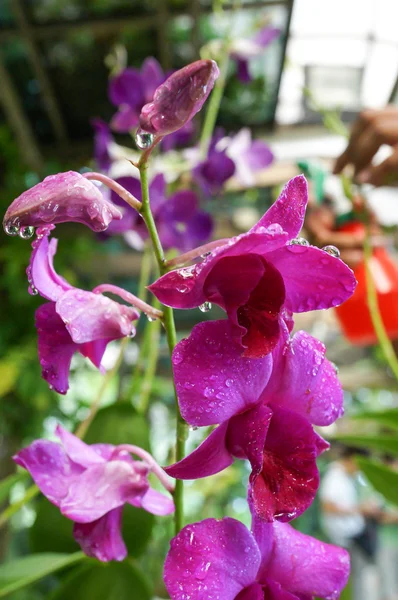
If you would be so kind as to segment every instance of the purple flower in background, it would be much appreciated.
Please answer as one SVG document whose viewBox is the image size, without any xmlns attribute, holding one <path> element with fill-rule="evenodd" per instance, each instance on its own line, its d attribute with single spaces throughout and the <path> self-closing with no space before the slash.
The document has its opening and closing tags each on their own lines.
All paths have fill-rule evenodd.
<svg viewBox="0 0 398 600">
<path fill-rule="evenodd" d="M 236 168 L 236 164 L 227 154 L 226 149 L 219 149 L 218 146 L 223 137 L 223 130 L 217 130 L 211 141 L 206 160 L 199 162 L 192 172 L 194 178 L 208 196 L 214 195 L 220 192 L 225 183 L 234 175 Z"/>
<path fill-rule="evenodd" d="M 165 82 L 156 89 L 153 97 L 153 101 L 145 105 L 142 109 L 139 120 L 140 127 L 145 131 L 161 137 L 174 132 L 181 128 L 199 112 L 210 93 L 219 74 L 219 70 L 216 63 L 210 60 L 198 60 L 175 72 L 167 78 Z"/>
<path fill-rule="evenodd" d="M 174 511 L 173 501 L 150 487 L 147 477 L 152 468 L 153 459 L 149 462 L 133 460 L 124 446 L 115 446 L 108 444 L 100 444 L 88 445 L 58 425 L 56 432 L 63 445 L 43 439 L 37 440 L 14 456 L 14 461 L 29 472 L 42 493 L 59 508 L 62 514 L 74 522 L 74 537 L 86 554 L 104 562 L 112 560 L 122 561 L 128 553 L 121 534 L 122 510 L 126 503 L 157 515 L 167 515 Z"/>
<path fill-rule="evenodd" d="M 116 131 L 122 133 L 128 132 L 138 125 L 140 112 L 143 106 L 152 100 L 155 90 L 164 81 L 165 76 L 161 67 L 155 58 L 149 57 L 144 62 L 140 70 L 132 68 L 126 68 L 116 75 L 111 77 L 108 92 L 110 101 L 118 107 L 118 111 L 111 120 L 111 128 Z"/>
<path fill-rule="evenodd" d="M 251 132 L 249 128 L 243 128 L 235 135 L 229 139 L 226 148 L 226 153 L 228 157 L 234 161 L 236 168 L 236 177 L 243 185 L 249 187 L 255 185 L 255 173 L 268 167 L 274 160 L 274 156 L 271 150 L 267 144 L 260 140 L 252 140 L 251 136 Z"/>
<path fill-rule="evenodd" d="M 318 248 L 309 246 L 307 242 L 295 239 L 302 227 L 308 198 L 306 179 L 302 176 L 297 176 L 286 185 L 278 199 L 249 232 L 230 239 L 216 248 L 201 262 L 191 267 L 170 271 L 148 287 L 163 304 L 182 309 L 196 308 L 206 302 L 213 302 L 225 310 L 233 327 L 233 337 L 241 346 L 245 357 L 260 358 L 270 352 L 277 344 L 281 333 L 292 312 L 303 312 L 328 308 L 339 305 L 351 296 L 355 288 L 356 282 L 352 271 L 339 259 Z"/>
<path fill-rule="evenodd" d="M 164 137 L 162 141 L 162 148 L 164 152 L 167 152 L 186 145 L 191 141 L 193 136 L 195 132 L 195 127 L 193 121 L 188 121 L 183 127 L 167 136 Z"/>
<path fill-rule="evenodd" d="M 63 394 L 67 393 L 70 364 L 73 354 L 77 352 L 90 359 L 93 364 L 102 371 L 101 361 L 107 345 L 110 341 L 133 335 L 135 331 L 132 324 L 139 316 L 138 312 L 133 308 L 117 302 L 99 293 L 83 291 L 72 286 L 54 271 L 53 260 L 57 246 L 57 240 L 53 239 L 49 242 L 48 236 L 54 227 L 50 225 L 37 230 L 37 239 L 32 243 L 33 251 L 27 273 L 31 293 L 38 294 L 50 301 L 36 309 L 35 322 L 38 333 L 38 349 L 43 378 L 59 393 Z"/>
<path fill-rule="evenodd" d="M 213 225 L 210 215 L 200 209 L 197 195 L 192 190 L 180 190 L 167 197 L 166 192 L 166 182 L 163 175 L 159 174 L 152 181 L 149 187 L 152 211 L 161 241 L 165 249 L 175 248 L 181 251 L 187 251 L 198 245 L 205 243 L 211 236 Z M 133 208 L 127 207 L 113 191 L 110 198 L 117 205 L 124 205 L 123 209 L 124 213 L 123 219 L 109 227 L 107 233 L 125 233 L 127 242 L 132 238 L 131 233 L 135 232 L 143 242 L 148 238 L 148 233 L 142 218 Z M 141 201 L 141 189 L 139 180 L 132 177 L 122 177 L 115 180 Z"/>
<path fill-rule="evenodd" d="M 111 165 L 111 158 L 109 152 L 109 146 L 114 140 L 108 125 L 102 119 L 97 118 L 92 120 L 91 123 L 94 129 L 94 155 L 95 161 L 99 169 L 105 173 L 107 173 Z"/>
<path fill-rule="evenodd" d="M 267 524 L 255 518 L 252 533 L 239 521 L 228 517 L 221 520 L 209 519 L 186 526 L 171 542 L 171 546 L 165 562 L 164 579 L 171 600 L 207 600 L 212 597 L 227 600 L 312 600 L 316 597 L 328 600 L 337 600 L 348 580 L 350 567 L 349 555 L 346 550 L 320 541 L 299 532 L 287 524 L 277 523 Z"/>
<path fill-rule="evenodd" d="M 254 508 L 265 520 L 289 520 L 301 514 L 312 502 L 319 484 L 319 476 L 316 464 L 316 457 L 329 445 L 315 433 L 311 425 L 329 425 L 343 414 L 343 395 L 341 385 L 332 365 L 325 357 L 324 344 L 302 331 L 296 333 L 292 340 L 284 339 L 271 354 L 258 360 L 242 357 L 240 346 L 232 339 L 231 326 L 227 320 L 201 323 L 195 326 L 188 338 L 178 343 L 173 354 L 173 366 L 177 395 L 182 416 L 192 427 L 220 424 L 197 449 L 178 463 L 165 469 L 172 477 L 183 479 L 195 479 L 211 475 L 228 467 L 235 457 L 249 460 L 253 469 L 250 479 Z"/>
<path fill-rule="evenodd" d="M 96 232 L 104 231 L 114 219 L 122 219 L 122 212 L 113 204 L 106 199 L 97 186 L 77 172 L 70 171 L 46 177 L 43 181 L 26 191 L 13 201 L 6 213 L 3 220 L 4 229 L 12 235 L 16 235 L 21 228 L 28 226 L 37 226 L 49 224 L 56 224 L 66 222 L 78 222 L 86 225 Z"/>
<path fill-rule="evenodd" d="M 249 63 L 251 59 L 261 55 L 266 47 L 268 47 L 280 34 L 280 29 L 268 26 L 266 26 L 258 31 L 252 39 L 238 39 L 233 42 L 231 52 L 231 57 L 236 61 L 238 78 L 244 83 L 250 82 L 252 79 L 249 69 Z"/>
</svg>

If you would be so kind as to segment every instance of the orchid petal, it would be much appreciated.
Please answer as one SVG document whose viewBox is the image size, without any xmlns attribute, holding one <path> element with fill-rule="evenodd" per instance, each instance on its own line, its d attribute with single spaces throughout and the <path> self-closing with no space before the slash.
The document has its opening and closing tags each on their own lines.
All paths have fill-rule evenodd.
<svg viewBox="0 0 398 600">
<path fill-rule="evenodd" d="M 71 433 L 59 425 L 56 428 L 56 433 L 59 438 L 68 457 L 75 463 L 83 467 L 89 467 L 94 464 L 99 464 L 105 462 L 105 460 L 93 447 L 88 445 Z"/>
<path fill-rule="evenodd" d="M 280 343 L 273 353 L 273 372 L 262 396 L 262 401 L 299 413 L 313 424 L 321 426 L 325 426 L 332 423 L 343 414 L 343 390 L 333 366 L 325 357 L 325 346 L 318 340 L 303 331 L 298 331 L 287 344 Z"/>
<path fill-rule="evenodd" d="M 272 360 L 270 356 L 260 359 L 249 359 L 241 356 L 241 348 L 231 337 L 231 327 L 228 321 L 202 322 L 194 327 L 189 338 L 179 342 L 174 350 L 172 358 L 177 394 L 182 415 L 189 424 L 198 426 L 220 423 L 256 404 L 271 374 Z"/>
<path fill-rule="evenodd" d="M 310 246 L 289 245 L 268 254 L 266 258 L 283 274 L 286 292 L 286 308 L 294 312 L 303 312 L 330 308 L 340 305 L 352 295 L 356 286 L 355 276 L 350 268 L 342 261 L 318 248 Z"/>
<path fill-rule="evenodd" d="M 152 57 L 147 57 L 144 61 L 140 71 L 143 89 L 146 103 L 152 100 L 157 87 L 164 81 L 165 77 L 161 66 L 157 60 Z"/>
<path fill-rule="evenodd" d="M 104 231 L 113 219 L 122 219 L 122 214 L 118 208 L 108 201 L 95 184 L 77 172 L 71 171 L 48 176 L 41 182 L 26 191 L 13 201 L 5 215 L 3 223 L 5 227 L 9 225 L 22 226 L 37 226 L 67 222 L 78 222 L 86 225 L 96 232 Z"/>
<path fill-rule="evenodd" d="M 273 414 L 272 410 L 266 405 L 261 404 L 245 412 L 232 417 L 229 422 L 227 441 L 227 446 L 231 453 L 238 458 L 245 458 L 249 460 L 251 464 L 253 473 L 260 473 L 263 466 L 263 454 L 268 430 Z"/>
<path fill-rule="evenodd" d="M 103 562 L 107 562 L 112 560 L 121 561 L 125 559 L 127 555 L 127 550 L 121 534 L 122 507 L 112 510 L 98 519 L 94 521 L 86 523 L 75 523 L 73 533 L 75 540 L 79 544 L 86 555 L 97 559 Z"/>
<path fill-rule="evenodd" d="M 74 463 L 67 455 L 65 451 L 59 444 L 46 440 L 35 440 L 29 447 L 23 449 L 12 458 L 16 463 L 27 470 L 42 493 L 56 506 L 60 506 L 64 497 L 68 494 L 69 487 L 74 480 L 80 476 L 84 469 L 79 465 Z"/>
<path fill-rule="evenodd" d="M 53 226 L 50 226 L 45 232 L 41 229 L 40 235 L 33 243 L 33 249 L 28 270 L 30 282 L 37 290 L 41 296 L 49 300 L 55 301 L 65 292 L 74 288 L 63 278 L 56 273 L 53 264 L 53 260 L 56 253 L 58 240 L 54 238 L 49 242 L 48 237 Z"/>
<path fill-rule="evenodd" d="M 228 427 L 228 422 L 225 422 L 214 430 L 199 446 L 199 447 L 180 461 L 164 469 L 169 475 L 177 479 L 196 479 L 210 476 L 223 470 L 232 464 L 233 460 L 232 455 L 227 446 L 226 438 Z"/>
<path fill-rule="evenodd" d="M 109 99 L 116 106 L 127 105 L 139 110 L 145 100 L 142 89 L 142 81 L 140 73 L 136 69 L 130 68 L 125 68 L 116 75 L 110 78 L 108 91 Z"/>
<path fill-rule="evenodd" d="M 254 582 L 260 559 L 259 551 L 253 537 L 243 524 L 231 518 L 225 518 L 221 521 L 207 519 L 199 523 L 186 526 L 171 542 L 171 547 L 165 561 L 164 578 L 171 600 L 207 600 L 211 598 L 221 598 L 225 600 L 235 600 L 238 593 Z"/>
<path fill-rule="evenodd" d="M 147 491 L 142 498 L 141 503 L 141 507 L 147 511 L 155 515 L 162 516 L 171 514 L 175 511 L 175 507 L 172 498 L 168 497 L 154 489 L 150 487 Z"/>
<path fill-rule="evenodd" d="M 67 494 L 60 504 L 61 513 L 78 523 L 88 523 L 98 519 L 110 511 L 125 504 L 133 494 L 140 499 L 145 494 L 149 486 L 147 479 L 148 470 L 141 463 L 135 462 L 130 463 L 123 460 L 114 460 L 92 466 L 87 469 L 70 483 Z"/>
<path fill-rule="evenodd" d="M 113 116 L 110 122 L 110 126 L 113 131 L 120 133 L 128 133 L 138 125 L 139 119 L 137 110 L 128 105 L 121 105 L 118 110 Z"/>
</svg>

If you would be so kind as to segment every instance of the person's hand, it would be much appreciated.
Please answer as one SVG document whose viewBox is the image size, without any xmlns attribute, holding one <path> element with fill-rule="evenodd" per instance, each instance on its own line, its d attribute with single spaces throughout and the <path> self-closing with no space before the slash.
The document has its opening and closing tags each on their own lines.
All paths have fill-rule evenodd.
<svg viewBox="0 0 398 600">
<path fill-rule="evenodd" d="M 340 173 L 348 164 L 352 164 L 354 168 L 354 176 L 359 183 L 370 183 L 376 186 L 398 184 L 398 107 L 390 105 L 381 110 L 367 110 L 363 111 L 353 126 L 347 148 L 336 161 L 334 169 L 335 174 Z M 383 143 L 392 147 L 392 154 L 378 165 L 372 165 L 372 159 Z"/>
</svg>

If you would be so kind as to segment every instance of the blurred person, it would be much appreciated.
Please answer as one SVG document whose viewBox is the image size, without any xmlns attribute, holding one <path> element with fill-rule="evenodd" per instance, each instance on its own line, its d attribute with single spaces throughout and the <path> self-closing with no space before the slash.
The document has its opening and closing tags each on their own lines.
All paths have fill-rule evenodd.
<svg viewBox="0 0 398 600">
<path fill-rule="evenodd" d="M 381 600 L 398 600 L 398 508 L 391 506 L 387 503 L 382 513 L 380 521 L 380 543 L 377 556 L 378 567 L 379 569 L 381 586 Z M 398 471 L 398 461 L 396 458 L 387 456 L 385 459 L 386 464 L 395 471 Z"/>
<path fill-rule="evenodd" d="M 359 470 L 354 457 L 365 452 L 346 446 L 342 451 L 339 459 L 330 463 L 320 487 L 321 513 L 321 524 L 324 531 L 332 543 L 347 548 L 351 557 L 351 574 L 354 600 L 378 600 L 378 589 L 377 572 L 374 565 L 377 546 L 377 519 L 380 514 L 380 510 L 376 503 L 371 499 L 361 502 L 357 477 Z"/>
</svg>

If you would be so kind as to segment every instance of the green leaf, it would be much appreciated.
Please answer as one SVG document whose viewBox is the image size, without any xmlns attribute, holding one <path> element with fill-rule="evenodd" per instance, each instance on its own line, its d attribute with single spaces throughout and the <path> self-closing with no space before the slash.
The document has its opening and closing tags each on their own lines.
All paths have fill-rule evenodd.
<svg viewBox="0 0 398 600">
<path fill-rule="evenodd" d="M 8 500 L 9 493 L 14 484 L 25 480 L 29 477 L 29 473 L 26 471 L 20 471 L 7 477 L 0 482 L 0 504 L 1 504 Z"/>
<path fill-rule="evenodd" d="M 0 599 L 13 592 L 41 579 L 47 575 L 71 565 L 86 557 L 81 551 L 73 554 L 66 554 L 46 553 L 29 556 L 10 561 L 0 566 Z"/>
<path fill-rule="evenodd" d="M 134 566 L 126 562 L 120 563 L 112 562 L 107 564 L 95 563 L 88 564 L 70 573 L 60 587 L 50 596 L 50 600 L 87 600 L 91 599 L 100 600 L 143 600 L 151 600 L 152 596 L 149 584 L 142 573 Z"/>
<path fill-rule="evenodd" d="M 151 539 L 152 531 L 155 521 L 155 516 L 142 509 L 126 504 L 123 510 L 122 523 L 122 535 L 128 550 L 129 557 L 139 557 L 145 550 L 147 545 Z"/>
<path fill-rule="evenodd" d="M 40 552 L 61 552 L 66 553 L 75 552 L 80 549 L 79 545 L 74 541 L 73 534 L 73 522 L 62 515 L 58 507 L 49 502 L 46 498 L 42 497 L 37 503 L 37 510 L 36 519 L 29 533 L 30 547 L 31 551 L 35 553 Z"/>
<path fill-rule="evenodd" d="M 386 500 L 398 506 L 398 472 L 394 471 L 387 466 L 377 461 L 370 460 L 363 457 L 357 457 L 356 460 L 361 470 L 374 488 L 386 498 Z"/>
<path fill-rule="evenodd" d="M 394 408 L 381 411 L 369 411 L 360 413 L 351 417 L 352 419 L 359 420 L 370 420 L 374 422 L 393 429 L 395 430 L 398 429 L 398 409 Z"/>
<path fill-rule="evenodd" d="M 90 426 L 84 439 L 88 444 L 97 443 L 108 443 L 117 445 L 122 444 L 133 444 L 148 450 L 150 445 L 149 438 L 149 430 L 147 421 L 143 416 L 138 414 L 134 407 L 128 404 L 121 403 L 109 406 L 99 411 Z"/>
<path fill-rule="evenodd" d="M 359 447 L 377 451 L 398 456 L 398 438 L 389 436 L 353 435 L 337 435 L 332 438 L 332 440 L 342 442 L 350 446 Z"/>
</svg>

